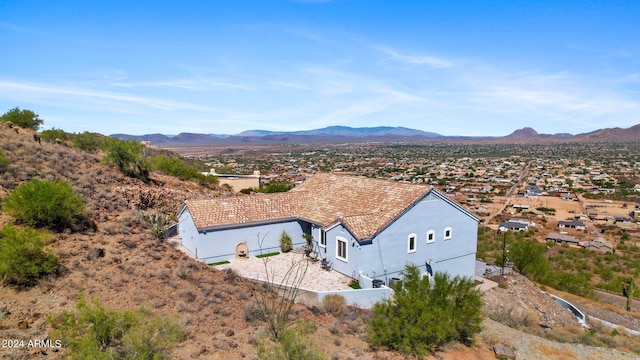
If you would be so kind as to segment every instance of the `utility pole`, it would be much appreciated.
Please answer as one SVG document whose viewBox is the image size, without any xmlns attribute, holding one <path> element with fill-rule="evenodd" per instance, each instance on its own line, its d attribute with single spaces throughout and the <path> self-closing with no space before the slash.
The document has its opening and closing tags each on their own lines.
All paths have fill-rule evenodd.
<svg viewBox="0 0 640 360">
<path fill-rule="evenodd" d="M 505 231 L 503 237 L 503 244 L 502 261 L 501 274 L 504 275 L 507 262 L 506 257 L 506 239 L 507 231 Z"/>
</svg>

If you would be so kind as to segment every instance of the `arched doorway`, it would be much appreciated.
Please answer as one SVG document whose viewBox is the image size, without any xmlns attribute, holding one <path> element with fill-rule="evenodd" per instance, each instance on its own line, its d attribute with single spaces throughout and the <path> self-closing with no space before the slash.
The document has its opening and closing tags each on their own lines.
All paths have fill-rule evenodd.
<svg viewBox="0 0 640 360">
<path fill-rule="evenodd" d="M 246 242 L 241 242 L 236 245 L 236 258 L 247 258 L 248 256 L 248 247 Z"/>
</svg>

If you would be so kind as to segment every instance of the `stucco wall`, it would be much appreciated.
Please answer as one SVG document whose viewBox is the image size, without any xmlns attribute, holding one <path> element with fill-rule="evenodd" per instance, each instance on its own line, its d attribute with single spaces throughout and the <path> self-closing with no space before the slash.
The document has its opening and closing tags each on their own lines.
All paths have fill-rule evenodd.
<svg viewBox="0 0 640 360">
<path fill-rule="evenodd" d="M 339 224 L 327 232 L 327 247 L 323 257 L 328 257 L 332 262 L 333 269 L 356 279 L 360 273 L 370 278 L 382 279 L 387 285 L 390 278 L 399 277 L 406 264 L 411 263 L 420 267 L 422 271 L 427 272 L 427 262 L 430 262 L 431 272 L 447 272 L 453 276 L 458 275 L 473 278 L 475 270 L 475 258 L 477 242 L 477 221 L 454 206 L 436 196 L 428 196 L 419 202 L 402 216 L 390 225 L 368 244 L 361 244 L 355 241 L 349 232 Z M 348 262 L 336 258 L 336 237 L 347 239 L 347 248 Z M 415 234 L 415 252 L 408 252 L 408 240 L 410 234 Z M 427 233 L 430 229 L 435 232 L 435 241 L 427 244 Z M 445 228 L 451 228 L 451 239 L 444 240 Z"/>
<path fill-rule="evenodd" d="M 304 224 L 294 220 L 277 223 L 239 227 L 199 233 L 194 226 L 188 211 L 184 211 L 179 218 L 180 224 L 179 234 L 183 245 L 193 253 L 197 255 L 198 259 L 206 263 L 213 263 L 234 258 L 237 244 L 243 242 L 247 243 L 249 251 L 249 256 L 255 256 L 264 253 L 280 251 L 280 238 L 284 230 L 291 237 L 294 248 L 306 244 L 306 240 L 302 238 Z"/>
</svg>

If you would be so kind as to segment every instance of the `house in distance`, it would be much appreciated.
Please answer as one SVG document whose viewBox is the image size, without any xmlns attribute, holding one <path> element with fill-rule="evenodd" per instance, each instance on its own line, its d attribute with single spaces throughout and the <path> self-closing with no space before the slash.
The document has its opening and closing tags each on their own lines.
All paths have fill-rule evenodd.
<svg viewBox="0 0 640 360">
<path fill-rule="evenodd" d="M 307 245 L 307 237 L 313 246 L 313 251 L 334 270 L 359 281 L 363 287 L 371 287 L 372 280 L 387 281 L 398 276 L 408 263 L 418 266 L 425 275 L 440 271 L 473 279 L 476 253 L 478 217 L 454 201 L 430 186 L 353 176 L 319 173 L 310 177 L 300 185 L 286 193 L 260 194 L 185 201 L 179 213 L 178 233 L 182 244 L 201 261 L 211 263 L 264 253 L 280 251 L 280 236 L 285 233 L 292 239 L 294 248 Z"/>
</svg>

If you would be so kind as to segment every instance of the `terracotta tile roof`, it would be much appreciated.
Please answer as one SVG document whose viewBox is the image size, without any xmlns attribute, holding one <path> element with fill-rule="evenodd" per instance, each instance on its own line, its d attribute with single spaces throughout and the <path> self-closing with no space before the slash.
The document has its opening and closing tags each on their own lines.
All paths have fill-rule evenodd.
<svg viewBox="0 0 640 360">
<path fill-rule="evenodd" d="M 341 221 L 349 228 L 353 235 L 360 239 L 367 239 L 373 236 L 431 190 L 429 186 L 395 182 L 361 177 L 319 173 L 312 176 L 302 184 L 287 193 L 266 194 L 186 201 L 185 205 L 193 218 L 197 228 L 204 229 L 225 226 L 293 218 L 301 218 L 325 226 Z"/>
</svg>

